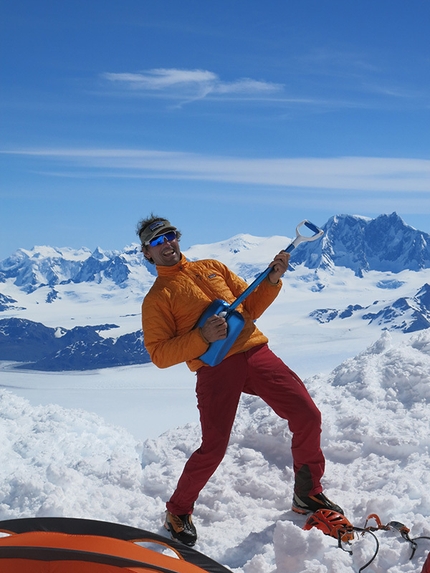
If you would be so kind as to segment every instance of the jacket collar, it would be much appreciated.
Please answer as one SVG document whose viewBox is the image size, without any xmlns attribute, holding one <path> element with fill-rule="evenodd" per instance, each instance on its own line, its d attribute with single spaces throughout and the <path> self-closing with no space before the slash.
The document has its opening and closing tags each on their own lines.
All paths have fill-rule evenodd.
<svg viewBox="0 0 430 573">
<path fill-rule="evenodd" d="M 156 266 L 158 276 L 173 276 L 184 269 L 188 264 L 188 262 L 184 255 L 181 252 L 181 259 L 176 265 L 170 266 Z"/>
</svg>

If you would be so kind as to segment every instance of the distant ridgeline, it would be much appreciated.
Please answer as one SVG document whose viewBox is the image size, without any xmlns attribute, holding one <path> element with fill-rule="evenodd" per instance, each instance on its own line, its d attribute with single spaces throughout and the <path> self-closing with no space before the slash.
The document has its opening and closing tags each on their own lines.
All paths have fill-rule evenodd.
<svg viewBox="0 0 430 573">
<path fill-rule="evenodd" d="M 362 277 L 364 272 L 374 271 L 398 273 L 404 270 L 418 271 L 430 267 L 430 235 L 406 225 L 395 212 L 390 215 L 381 215 L 374 219 L 370 219 L 358 216 L 342 215 L 332 217 L 323 227 L 325 232 L 321 240 L 309 243 L 293 251 L 291 258 L 292 267 L 302 264 L 311 269 L 321 269 L 332 270 L 336 267 L 343 267 L 351 269 L 358 277 Z"/>
<path fill-rule="evenodd" d="M 313 310 L 309 316 L 313 318 L 322 324 L 341 319 L 347 319 L 351 317 L 356 316 L 364 320 L 369 324 L 375 324 L 385 330 L 399 330 L 405 333 L 411 333 L 430 328 L 430 285 L 426 282 L 413 297 L 401 297 L 393 301 L 388 305 L 375 301 L 372 305 L 365 307 L 357 304 L 349 306 L 343 309 L 326 308 Z M 378 288 L 389 288 L 382 283 Z"/>
<path fill-rule="evenodd" d="M 40 323 L 18 318 L 0 319 L 0 360 L 15 361 L 23 363 L 16 368 L 23 368 L 32 370 L 55 371 L 85 370 L 146 363 L 150 361 L 149 356 L 144 348 L 141 332 L 137 331 L 115 338 L 103 338 L 99 332 L 117 328 L 117 325 L 110 324 L 95 326 L 79 326 L 70 330 L 49 328 Z"/>
<path fill-rule="evenodd" d="M 119 327 L 115 324 L 103 324 L 96 326 L 78 326 L 72 329 L 50 328 L 28 319 L 34 307 L 50 309 L 50 318 L 60 308 L 100 308 L 92 322 L 100 322 L 97 316 L 103 316 L 103 305 L 112 303 L 112 308 L 124 308 L 124 312 L 135 312 L 144 293 L 149 289 L 155 278 L 155 268 L 143 259 L 137 244 L 120 251 L 112 251 L 43 247 L 36 247 L 30 251 L 22 249 L 0 262 L 0 312 L 9 318 L 0 319 L 0 360 L 19 362 L 21 368 L 53 371 L 93 369 L 149 362 L 149 357 L 143 346 L 141 332 L 137 331 L 118 337 L 110 336 L 109 330 Z M 330 218 L 323 227 L 324 234 L 321 240 L 303 244 L 292 252 L 289 273 L 305 272 L 313 293 L 325 289 L 331 276 L 341 267 L 351 270 L 359 280 L 372 270 L 384 273 L 375 288 L 384 290 L 387 295 L 406 284 L 402 277 L 392 276 L 406 270 L 419 271 L 430 268 L 430 236 L 407 225 L 395 212 L 372 219 L 358 216 L 338 215 Z M 381 328 L 409 332 L 430 327 L 430 285 L 423 279 L 423 287 L 405 296 L 378 302 L 365 308 L 353 302 L 345 308 L 318 308 L 308 316 L 323 325 L 327 322 L 360 318 Z M 262 262 L 259 246 L 263 239 L 239 235 L 230 240 L 200 247 L 199 256 L 221 258 L 226 255 L 232 270 L 249 281 L 266 268 L 268 261 Z"/>
<path fill-rule="evenodd" d="M 133 246 L 121 252 L 104 252 L 97 248 L 93 253 L 87 249 L 72 250 L 68 248 L 36 247 L 31 251 L 20 249 L 8 258 L 0 262 L 0 291 L 2 282 L 13 286 L 13 296 L 0 293 L 0 311 L 17 316 L 0 320 L 0 360 L 19 362 L 16 368 L 49 371 L 85 370 L 146 363 L 151 362 L 143 344 L 142 334 L 140 330 L 116 337 L 108 331 L 118 328 L 117 324 L 104 324 L 93 326 L 77 326 L 71 329 L 60 327 L 50 328 L 41 323 L 19 317 L 29 313 L 27 299 L 40 292 L 42 297 L 36 304 L 61 305 L 71 299 L 80 306 L 91 305 L 86 299 L 93 286 L 106 284 L 106 289 L 101 288 L 94 296 L 108 301 L 114 289 L 126 298 L 134 275 L 145 273 L 151 282 L 155 276 L 153 266 L 146 267 L 137 247 Z M 82 291 L 85 295 L 80 299 Z"/>
</svg>

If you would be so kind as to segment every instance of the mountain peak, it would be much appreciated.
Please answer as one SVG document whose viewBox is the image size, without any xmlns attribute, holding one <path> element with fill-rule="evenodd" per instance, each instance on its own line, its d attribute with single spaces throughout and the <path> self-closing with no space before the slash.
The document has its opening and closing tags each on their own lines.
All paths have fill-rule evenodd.
<svg viewBox="0 0 430 573">
<path fill-rule="evenodd" d="M 398 273 L 404 270 L 416 271 L 430 267 L 430 235 L 406 225 L 399 215 L 395 213 L 381 215 L 373 219 L 357 215 L 333 215 L 323 227 L 324 234 L 321 240 L 302 244 L 292 252 L 290 270 L 302 265 L 310 269 L 324 269 L 333 272 L 336 267 L 350 268 L 359 277 L 370 270 Z M 93 252 L 84 248 L 76 250 L 69 248 L 35 247 L 31 250 L 19 249 L 8 258 L 0 262 L 0 283 L 10 279 L 23 291 L 29 293 L 43 286 L 53 287 L 57 284 L 91 282 L 100 283 L 107 280 L 122 288 L 132 279 L 146 285 L 156 274 L 155 268 L 143 259 L 138 245 L 131 245 L 120 251 L 105 251 L 98 246 Z M 291 240 L 284 236 L 258 237 L 243 233 L 226 240 L 207 245 L 194 245 L 183 253 L 190 259 L 214 258 L 222 261 L 234 271 L 247 280 L 252 279 L 267 267 L 274 254 L 287 247 Z"/>
<path fill-rule="evenodd" d="M 417 230 L 405 224 L 399 215 L 394 212 L 389 215 L 381 215 L 374 219 L 353 215 L 336 215 L 330 218 L 323 227 L 324 235 L 321 241 L 310 243 L 293 252 L 291 259 L 293 267 L 299 264 L 303 264 L 309 268 L 320 268 L 331 270 L 336 266 L 351 268 L 357 276 L 362 276 L 364 272 L 372 270 L 397 273 L 407 269 L 415 271 L 430 267 L 430 235 Z"/>
</svg>

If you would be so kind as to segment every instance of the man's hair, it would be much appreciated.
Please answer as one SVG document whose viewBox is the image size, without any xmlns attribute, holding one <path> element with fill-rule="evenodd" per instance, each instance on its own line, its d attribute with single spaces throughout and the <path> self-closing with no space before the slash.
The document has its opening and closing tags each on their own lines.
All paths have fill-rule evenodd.
<svg viewBox="0 0 430 573">
<path fill-rule="evenodd" d="M 152 213 L 147 217 L 147 218 L 143 219 L 138 222 L 136 230 L 136 234 L 140 237 L 142 233 L 148 226 L 157 221 L 163 221 L 167 219 L 163 217 L 160 217 Z M 181 232 L 177 229 L 176 232 L 176 236 L 177 240 L 179 240 L 181 236 Z"/>
<path fill-rule="evenodd" d="M 148 217 L 139 221 L 137 225 L 136 232 L 140 239 L 142 233 L 148 226 L 157 221 L 162 221 L 167 220 L 163 217 L 160 217 L 151 213 Z M 146 246 L 142 245 L 141 250 L 143 253 L 146 260 L 152 264 L 154 264 L 154 260 L 145 254 L 145 247 Z M 181 232 L 176 228 L 176 237 L 179 242 L 181 236 Z"/>
</svg>

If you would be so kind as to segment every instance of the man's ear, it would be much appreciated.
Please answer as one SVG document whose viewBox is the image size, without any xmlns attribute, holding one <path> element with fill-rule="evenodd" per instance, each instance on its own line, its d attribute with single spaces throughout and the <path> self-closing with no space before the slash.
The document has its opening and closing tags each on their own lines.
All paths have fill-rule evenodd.
<svg viewBox="0 0 430 573">
<path fill-rule="evenodd" d="M 152 258 L 148 255 L 146 247 L 142 245 L 141 249 L 141 253 L 142 251 L 144 257 L 149 263 L 154 264 L 154 262 Z"/>
</svg>

